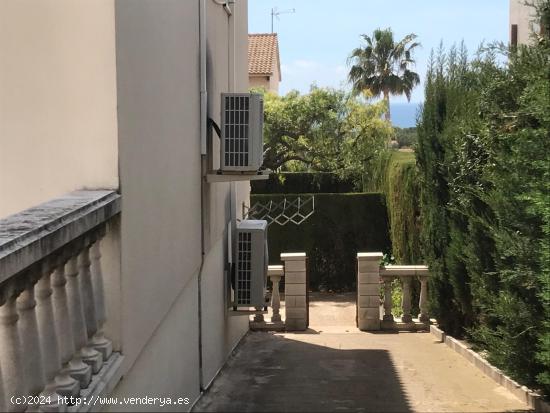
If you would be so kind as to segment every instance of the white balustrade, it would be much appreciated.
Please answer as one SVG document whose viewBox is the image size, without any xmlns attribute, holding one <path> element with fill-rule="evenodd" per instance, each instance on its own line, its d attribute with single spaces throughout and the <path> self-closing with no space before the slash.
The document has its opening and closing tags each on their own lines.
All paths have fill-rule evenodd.
<svg viewBox="0 0 550 413">
<path fill-rule="evenodd" d="M 121 356 L 113 351 L 111 342 L 103 335 L 103 326 L 107 318 L 105 309 L 103 275 L 101 265 L 100 238 L 105 234 L 105 222 L 120 213 L 120 198 L 113 191 L 82 191 L 60 200 L 38 207 L 35 221 L 31 209 L 0 221 L 0 411 L 15 411 L 36 410 L 38 406 L 28 406 L 23 403 L 24 396 L 41 396 L 50 398 L 50 403 L 40 406 L 39 411 L 66 411 L 68 407 L 60 396 L 77 397 L 83 388 L 90 394 L 101 391 L 101 379 L 92 381 L 92 374 L 99 374 L 115 365 L 120 366 Z M 70 220 L 63 220 L 71 201 L 76 207 Z M 51 206 L 51 218 L 47 213 Z"/>
<path fill-rule="evenodd" d="M 264 316 L 265 308 L 259 307 L 254 308 L 256 311 L 253 319 L 250 325 L 251 329 L 256 330 L 260 330 L 277 331 L 284 330 L 285 326 L 281 318 L 280 311 L 280 295 L 279 291 L 281 278 L 284 277 L 284 267 L 281 265 L 269 265 L 267 276 L 271 280 L 272 286 L 271 298 L 270 299 L 269 304 L 272 310 L 272 314 L 270 320 L 266 321 Z"/>
<path fill-rule="evenodd" d="M 418 317 L 418 322 L 426 324 L 429 323 L 428 306 L 427 298 L 428 290 L 428 278 L 429 274 L 428 267 L 420 265 L 389 265 L 380 267 L 380 277 L 384 284 L 384 314 L 381 327 L 392 328 L 396 327 L 394 320 L 394 316 L 392 313 L 393 304 L 392 293 L 392 280 L 399 279 L 402 285 L 402 297 L 400 318 L 401 323 L 412 325 L 414 320 L 411 311 L 412 289 L 412 283 L 418 279 L 420 283 L 420 296 L 419 303 L 420 313 Z"/>
</svg>

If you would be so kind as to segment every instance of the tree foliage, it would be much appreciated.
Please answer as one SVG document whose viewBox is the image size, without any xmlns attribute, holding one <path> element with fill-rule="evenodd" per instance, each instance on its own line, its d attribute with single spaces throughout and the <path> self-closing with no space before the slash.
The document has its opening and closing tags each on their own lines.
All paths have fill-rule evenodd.
<svg viewBox="0 0 550 413">
<path fill-rule="evenodd" d="M 392 134 L 392 127 L 380 117 L 385 109 L 384 103 L 370 104 L 343 91 L 325 88 L 312 87 L 310 93 L 302 95 L 295 91 L 290 92 L 283 96 L 279 96 L 266 92 L 264 96 L 264 137 L 266 153 L 264 163 L 267 168 L 277 171 L 308 171 L 335 172 L 342 176 L 360 176 L 364 170 L 368 170 L 371 163 L 385 151 L 385 144 Z"/>
<path fill-rule="evenodd" d="M 453 48 L 447 54 L 441 49 L 432 59 L 425 86 L 425 102 L 418 126 L 417 158 L 421 177 L 421 212 L 423 248 L 433 276 L 431 280 L 431 303 L 436 316 L 444 329 L 453 335 L 467 335 L 482 348 L 487 349 L 489 360 L 523 383 L 550 391 L 550 104 L 550 47 L 547 39 L 533 46 L 520 46 L 507 53 L 507 64 L 497 64 L 495 48 L 490 48 L 469 62 L 465 48 Z"/>
<path fill-rule="evenodd" d="M 410 100 L 412 90 L 420 81 L 418 74 L 411 70 L 411 66 L 415 63 L 413 56 L 414 50 L 421 44 L 414 40 L 418 37 L 414 34 L 409 34 L 399 41 L 395 42 L 392 30 L 388 29 L 376 29 L 371 37 L 365 34 L 361 35 L 366 44 L 353 50 L 348 60 L 351 66 L 348 78 L 351 83 L 355 94 L 362 94 L 367 91 L 374 96 L 383 95 L 387 105 L 386 119 L 390 120 L 389 94 L 400 95 L 405 94 L 408 100 Z"/>
</svg>

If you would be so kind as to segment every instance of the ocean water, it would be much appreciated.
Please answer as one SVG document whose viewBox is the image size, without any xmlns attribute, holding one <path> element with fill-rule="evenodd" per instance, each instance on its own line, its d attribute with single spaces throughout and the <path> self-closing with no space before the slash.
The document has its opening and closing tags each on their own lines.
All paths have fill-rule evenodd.
<svg viewBox="0 0 550 413">
<path fill-rule="evenodd" d="M 408 127 L 412 127 L 416 126 L 416 119 L 417 113 L 420 109 L 421 103 L 391 103 L 390 101 L 392 124 L 395 126 L 403 128 Z"/>
</svg>

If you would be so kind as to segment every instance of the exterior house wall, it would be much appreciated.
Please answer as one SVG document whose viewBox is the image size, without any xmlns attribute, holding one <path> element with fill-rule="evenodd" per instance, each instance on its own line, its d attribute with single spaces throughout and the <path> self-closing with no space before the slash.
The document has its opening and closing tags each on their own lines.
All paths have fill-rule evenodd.
<svg viewBox="0 0 550 413">
<path fill-rule="evenodd" d="M 249 88 L 263 88 L 266 90 L 270 91 L 271 89 L 271 83 L 270 78 L 271 77 L 262 75 L 263 76 L 250 76 L 249 79 Z"/>
<path fill-rule="evenodd" d="M 77 189 L 90 188 L 106 188 L 113 189 L 118 187 L 115 47 L 114 0 L 100 0 L 88 2 L 75 2 L 71 0 L 45 0 L 38 2 L 15 0 L 3 0 L 0 5 L 0 217 L 4 217 Z"/>
<path fill-rule="evenodd" d="M 79 188 L 120 188 L 123 212 L 103 242 L 107 251 L 103 259 L 107 313 L 106 334 L 113 339 L 114 348 L 124 354 L 123 379 L 115 388 L 113 396 L 136 397 L 186 397 L 193 401 L 216 374 L 235 345 L 248 329 L 248 316 L 229 316 L 224 271 L 228 257 L 228 226 L 233 212 L 240 219 L 242 202 L 248 202 L 250 186 L 247 182 L 203 184 L 200 148 L 199 39 L 199 0 L 100 0 L 76 2 L 69 0 L 44 0 L 38 3 L 24 0 L 6 0 L 0 3 L 0 196 L 0 218 Z M 231 90 L 243 92 L 248 90 L 247 61 L 247 1 L 236 2 L 231 18 L 217 3 L 207 0 L 207 60 L 208 116 L 220 123 L 220 93 Z M 211 138 L 213 159 L 209 167 L 217 169 L 219 145 L 216 135 Z M 234 65 L 230 64 L 230 39 L 235 38 Z M 137 406 L 109 406 L 108 410 L 133 409 Z M 199 316 L 202 321 L 202 348 L 199 348 Z M 159 406 L 143 406 L 139 409 L 158 410 Z M 189 406 L 171 406 L 176 410 L 187 410 Z M 204 255 L 200 234 L 204 233 Z"/>
<path fill-rule="evenodd" d="M 278 95 L 279 91 L 280 76 L 278 64 L 274 62 L 273 69 L 273 74 L 270 78 L 269 83 L 269 90 L 270 90 Z"/>
<path fill-rule="evenodd" d="M 530 37 L 533 30 L 538 28 L 533 28 L 533 21 L 536 14 L 534 7 L 526 5 L 524 0 L 510 0 L 510 27 L 509 32 L 511 41 L 511 35 L 512 25 L 517 25 L 517 38 L 518 44 L 527 44 L 531 41 Z"/>
<path fill-rule="evenodd" d="M 224 268 L 227 258 L 227 229 L 231 211 L 243 199 L 231 198 L 231 187 L 241 197 L 247 197 L 249 185 L 221 183 L 200 185 L 202 178 L 200 148 L 199 107 L 199 1 L 155 0 L 136 2 L 132 0 L 116 0 L 116 7 L 119 138 L 121 189 L 123 197 L 122 230 L 122 277 L 124 308 L 123 346 L 128 377 L 115 389 L 115 395 L 135 395 L 147 389 L 147 395 L 197 398 L 201 385 L 206 385 L 221 367 L 230 351 L 248 329 L 248 316 L 230 317 L 226 308 Z M 224 9 L 213 2 L 206 2 L 207 26 L 207 68 L 208 116 L 220 123 L 220 93 L 230 89 L 229 33 L 232 26 Z M 235 91 L 247 91 L 246 64 L 247 28 L 246 2 L 239 2 L 231 19 L 235 19 L 236 50 L 235 55 Z M 199 309 L 197 299 L 199 286 L 201 291 L 202 347 L 202 379 L 199 373 Z M 217 168 L 219 160 L 219 143 L 215 135 L 211 140 L 213 160 L 207 169 Z M 201 266 L 201 207 L 205 208 L 204 224 L 205 256 Z M 166 360 L 170 360 L 169 376 L 158 380 L 153 379 L 167 374 Z"/>
</svg>

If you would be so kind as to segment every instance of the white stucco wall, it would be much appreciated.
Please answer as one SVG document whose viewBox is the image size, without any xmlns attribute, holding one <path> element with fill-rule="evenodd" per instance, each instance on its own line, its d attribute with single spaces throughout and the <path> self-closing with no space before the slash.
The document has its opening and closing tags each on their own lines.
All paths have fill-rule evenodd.
<svg viewBox="0 0 550 413">
<path fill-rule="evenodd" d="M 1 0 L 0 5 L 0 218 L 20 211 L 75 189 L 88 188 L 114 188 L 118 186 L 114 6 L 113 0 L 76 1 L 72 0 Z"/>
<path fill-rule="evenodd" d="M 510 37 L 511 35 L 511 28 L 514 23 L 518 26 L 518 44 L 527 44 L 531 42 L 531 34 L 533 31 L 533 21 L 536 15 L 535 7 L 525 5 L 525 0 L 510 0 Z"/>
<path fill-rule="evenodd" d="M 150 396 L 161 396 L 169 389 L 178 389 L 183 397 L 199 395 L 198 301 L 183 298 L 193 296 L 198 299 L 199 275 L 201 296 L 203 385 L 207 384 L 223 364 L 230 351 L 248 329 L 248 317 L 229 317 L 224 292 L 224 269 L 227 256 L 227 224 L 230 220 L 231 202 L 230 183 L 204 184 L 204 225 L 205 247 L 204 263 L 201 270 L 201 171 L 199 109 L 199 1 L 116 0 L 119 143 L 122 203 L 122 293 L 123 307 L 122 348 L 125 355 L 126 377 L 116 390 L 117 395 L 139 395 L 145 388 Z M 207 5 L 207 79 L 209 116 L 219 123 L 220 93 L 228 90 L 228 18 L 223 8 L 209 1 Z M 238 2 L 233 17 L 237 23 L 236 90 L 247 91 L 246 57 L 247 37 L 246 2 Z M 235 201 L 239 205 L 248 194 L 248 183 L 235 185 L 240 198 Z M 217 166 L 219 145 L 214 135 L 213 164 Z M 164 380 L 150 380 L 162 374 L 169 374 Z M 184 334 L 177 334 L 182 325 L 187 326 Z M 162 359 L 156 364 L 153 355 Z"/>
</svg>

